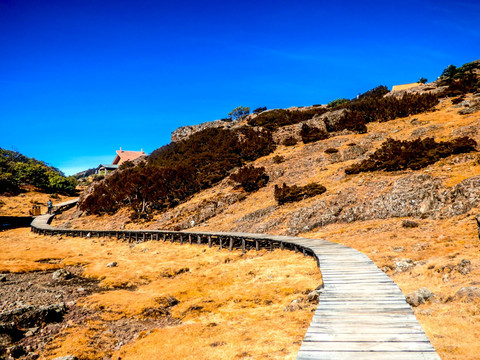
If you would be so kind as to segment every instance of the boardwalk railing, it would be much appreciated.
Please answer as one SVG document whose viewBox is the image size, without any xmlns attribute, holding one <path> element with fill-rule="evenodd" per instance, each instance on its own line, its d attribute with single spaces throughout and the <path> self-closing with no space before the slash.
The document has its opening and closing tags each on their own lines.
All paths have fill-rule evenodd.
<svg viewBox="0 0 480 360">
<path fill-rule="evenodd" d="M 396 284 L 365 255 L 349 247 L 323 240 L 261 234 L 148 230 L 94 230 L 62 229 L 51 226 L 50 222 L 54 215 L 43 215 L 35 218 L 31 225 L 32 231 L 39 234 L 90 237 L 113 237 L 127 242 L 166 241 L 194 244 L 203 244 L 231 250 L 240 249 L 244 252 L 252 249 L 289 249 L 313 257 L 320 268 L 324 284 L 317 307 L 296 359 L 339 359 L 434 360 L 440 359 L 414 315 L 404 296 Z M 77 201 L 72 201 L 57 205 L 58 209 L 74 206 Z"/>
</svg>

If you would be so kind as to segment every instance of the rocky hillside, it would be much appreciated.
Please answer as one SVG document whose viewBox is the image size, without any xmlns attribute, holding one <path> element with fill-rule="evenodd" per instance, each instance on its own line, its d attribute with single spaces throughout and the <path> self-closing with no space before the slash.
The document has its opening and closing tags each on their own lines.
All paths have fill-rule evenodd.
<svg viewBox="0 0 480 360">
<path fill-rule="evenodd" d="M 175 206 L 152 212 L 147 220 L 131 221 L 129 207 L 124 207 L 112 214 L 87 215 L 78 209 L 62 215 L 56 224 L 66 227 L 90 228 L 94 226 L 107 229 L 124 228 L 181 229 L 259 232 L 321 238 L 351 246 L 364 252 L 396 282 L 415 307 L 416 314 L 436 349 L 444 359 L 474 359 L 479 350 L 480 320 L 477 309 L 480 302 L 480 263 L 478 256 L 480 245 L 475 217 L 480 211 L 480 85 L 478 74 L 479 62 L 474 62 L 444 74 L 440 80 L 402 93 L 389 93 L 371 98 L 366 102 L 353 102 L 334 107 L 323 106 L 272 110 L 252 116 L 245 121 L 249 127 L 271 132 L 275 147 L 271 152 L 233 167 L 227 174 L 239 174 L 240 167 L 247 165 L 263 170 L 261 181 L 252 178 L 249 182 L 262 185 L 250 191 L 229 175 L 190 195 Z M 413 95 L 418 96 L 430 94 L 435 97 L 410 97 L 408 112 L 395 101 Z M 308 184 L 322 185 L 326 190 L 316 194 L 307 192 Z M 433 294 L 421 300 L 416 291 L 423 286 Z M 279 189 L 286 189 L 290 199 L 279 201 Z"/>
</svg>

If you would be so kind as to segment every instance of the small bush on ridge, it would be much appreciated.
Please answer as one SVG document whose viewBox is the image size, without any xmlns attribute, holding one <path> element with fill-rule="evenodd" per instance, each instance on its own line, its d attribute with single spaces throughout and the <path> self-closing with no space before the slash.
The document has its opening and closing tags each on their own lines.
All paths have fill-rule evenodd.
<svg viewBox="0 0 480 360">
<path fill-rule="evenodd" d="M 256 191 L 262 187 L 266 186 L 269 180 L 269 176 L 265 172 L 265 167 L 256 168 L 250 165 L 241 168 L 234 174 L 230 175 L 230 179 L 240 184 L 243 189 L 248 192 L 252 192 Z"/>
<path fill-rule="evenodd" d="M 330 136 L 329 135 L 328 133 L 322 129 L 315 127 L 311 127 L 306 124 L 303 124 L 299 134 L 301 136 L 303 143 L 307 144 L 308 143 L 326 139 Z"/>
</svg>

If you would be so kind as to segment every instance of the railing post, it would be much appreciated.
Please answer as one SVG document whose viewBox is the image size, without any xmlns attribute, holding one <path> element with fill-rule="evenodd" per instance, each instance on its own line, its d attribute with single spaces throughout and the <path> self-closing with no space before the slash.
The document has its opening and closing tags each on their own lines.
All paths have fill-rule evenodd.
<svg viewBox="0 0 480 360">
<path fill-rule="evenodd" d="M 255 245 L 256 251 L 259 251 L 259 241 L 257 240 L 255 240 Z"/>
<path fill-rule="evenodd" d="M 245 247 L 245 240 L 246 239 L 242 238 L 242 253 L 245 253 L 246 252 Z"/>
<path fill-rule="evenodd" d="M 234 243 L 233 237 L 230 237 L 229 242 L 229 251 L 231 252 L 233 249 L 233 241 Z"/>
<path fill-rule="evenodd" d="M 222 250 L 223 244 L 223 240 L 221 236 L 219 236 L 219 249 Z"/>
<path fill-rule="evenodd" d="M 210 234 L 208 237 L 208 245 L 210 249 L 212 246 L 212 240 Z"/>
</svg>

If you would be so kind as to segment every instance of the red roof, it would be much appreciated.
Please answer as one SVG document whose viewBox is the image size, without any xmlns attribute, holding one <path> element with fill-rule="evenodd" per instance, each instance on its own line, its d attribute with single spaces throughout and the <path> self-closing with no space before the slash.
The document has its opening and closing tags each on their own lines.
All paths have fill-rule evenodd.
<svg viewBox="0 0 480 360">
<path fill-rule="evenodd" d="M 138 158 L 138 157 L 145 156 L 146 154 L 143 150 L 139 151 L 128 151 L 122 150 L 122 148 L 116 151 L 117 155 L 114 160 L 112 164 L 117 165 L 119 165 L 126 161 L 132 161 Z"/>
</svg>

